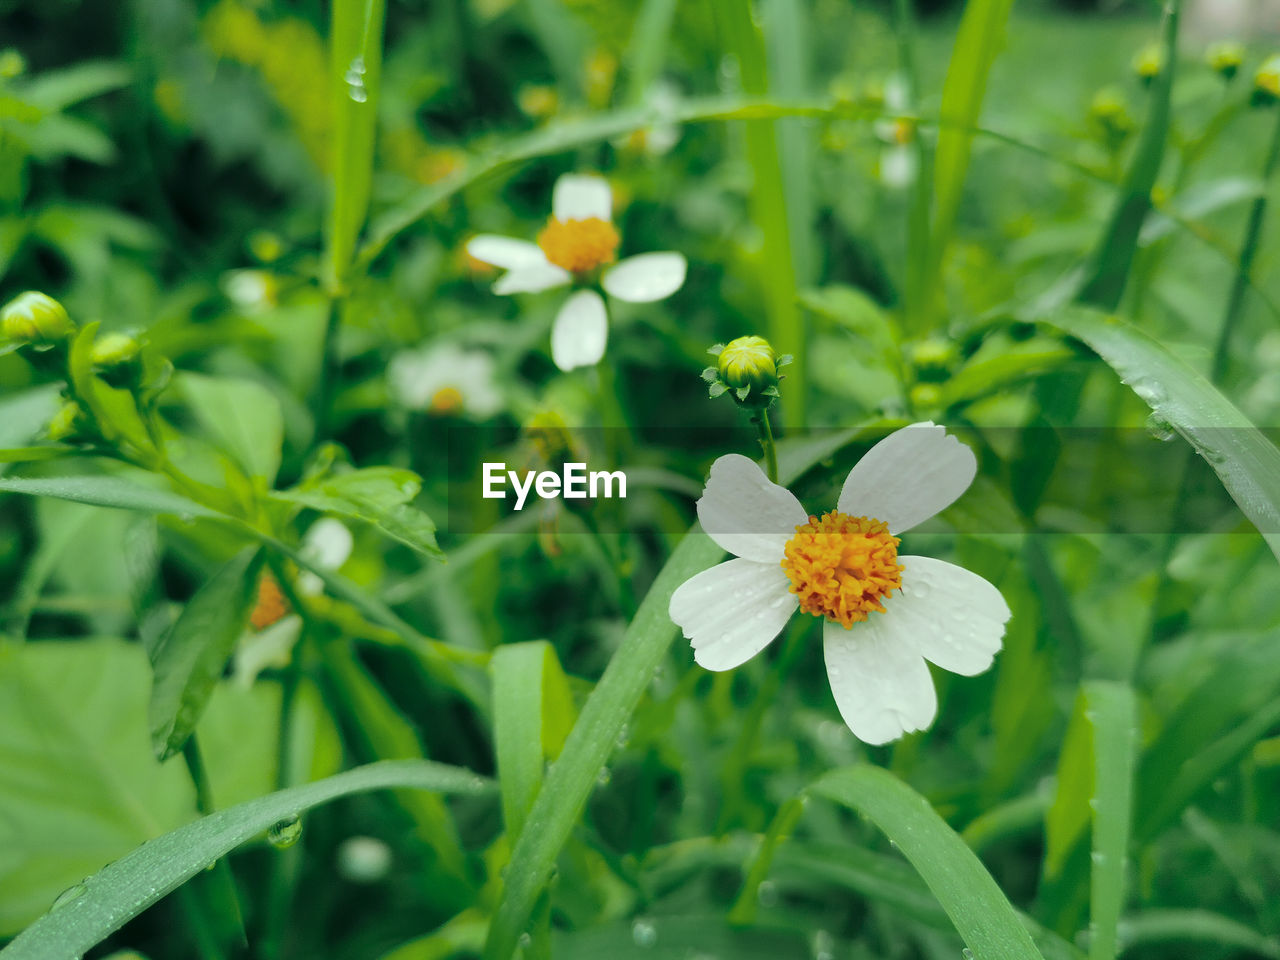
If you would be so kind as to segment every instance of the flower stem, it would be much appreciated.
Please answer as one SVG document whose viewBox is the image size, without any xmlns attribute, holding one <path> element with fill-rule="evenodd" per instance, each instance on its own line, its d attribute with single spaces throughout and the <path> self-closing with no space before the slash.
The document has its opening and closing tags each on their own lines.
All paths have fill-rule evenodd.
<svg viewBox="0 0 1280 960">
<path fill-rule="evenodd" d="M 1260 241 L 1267 205 L 1267 195 L 1265 189 L 1254 201 L 1251 208 L 1237 269 L 1215 349 L 1211 371 L 1211 379 L 1215 384 L 1220 383 L 1227 369 L 1230 341 L 1242 310 L 1253 264 Z M 1278 117 L 1262 172 L 1262 179 L 1264 186 L 1270 181 L 1280 163 L 1280 115 Z"/>
<path fill-rule="evenodd" d="M 770 481 L 774 483 L 778 483 L 778 473 L 776 447 L 769 418 L 767 409 L 763 409 L 754 420 L 757 425 L 760 434 L 759 441 L 764 452 L 766 463 L 766 471 Z"/>
</svg>

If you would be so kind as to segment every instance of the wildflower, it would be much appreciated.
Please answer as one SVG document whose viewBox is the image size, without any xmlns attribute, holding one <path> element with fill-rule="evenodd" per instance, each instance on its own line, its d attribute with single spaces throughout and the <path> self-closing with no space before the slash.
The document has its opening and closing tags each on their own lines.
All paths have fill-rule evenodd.
<svg viewBox="0 0 1280 960">
<path fill-rule="evenodd" d="M 532 119 L 545 119 L 555 114 L 559 106 L 558 94 L 554 86 L 546 84 L 523 84 L 517 92 L 517 104 L 520 110 Z"/>
<path fill-rule="evenodd" d="M 1112 86 L 1098 90 L 1091 102 L 1089 110 L 1089 119 L 1105 146 L 1113 153 L 1118 150 L 1133 132 L 1136 125 L 1129 111 L 1127 103 L 1122 93 Z"/>
<path fill-rule="evenodd" d="M 29 343 L 47 345 L 66 339 L 75 332 L 75 325 L 62 305 L 51 297 L 36 291 L 27 291 L 14 298 L 0 312 L 0 336 L 14 343 Z"/>
<path fill-rule="evenodd" d="M 658 117 L 652 125 L 633 131 L 630 135 L 615 141 L 615 144 L 633 152 L 652 157 L 658 157 L 667 154 L 681 138 L 681 127 L 676 121 L 680 105 L 681 93 L 677 85 L 667 79 L 659 79 L 650 87 L 645 96 L 646 106 Z"/>
<path fill-rule="evenodd" d="M 254 630 L 261 631 L 282 620 L 289 613 L 289 605 L 276 578 L 268 572 L 263 572 L 259 579 L 256 603 L 250 615 L 249 622 Z"/>
<path fill-rule="evenodd" d="M 553 214 L 535 243 L 494 235 L 477 235 L 467 244 L 467 252 L 476 259 L 506 270 L 492 288 L 497 295 L 543 291 L 570 284 L 581 287 L 568 297 L 553 323 L 551 353 L 557 366 L 564 371 L 597 363 L 603 356 L 607 338 L 607 315 L 603 298 L 593 287 L 597 279 L 606 293 L 620 300 L 637 303 L 657 301 L 671 295 L 683 285 L 687 267 L 684 256 L 671 251 L 634 255 L 614 264 L 621 237 L 612 222 L 610 186 L 603 178 L 571 174 L 560 177 L 553 190 Z"/>
<path fill-rule="evenodd" d="M 1163 68 L 1164 62 L 1164 51 L 1158 44 L 1150 44 L 1139 50 L 1132 60 L 1132 68 L 1140 81 L 1144 86 L 1149 86 L 1159 74 Z"/>
<path fill-rule="evenodd" d="M 1208 66 L 1226 80 L 1234 79 L 1243 63 L 1245 55 L 1245 47 L 1237 41 L 1220 41 L 1210 45 L 1206 51 L 1205 60 Z"/>
<path fill-rule="evenodd" d="M 494 416 L 503 409 L 504 402 L 497 385 L 494 361 L 488 352 L 466 349 L 450 342 L 402 352 L 392 359 L 388 369 L 388 385 L 394 399 L 406 408 L 425 411 L 437 415 L 463 414 L 481 420 Z"/>
<path fill-rule="evenodd" d="M 715 344 L 709 351 L 717 360 L 717 365 L 706 368 L 701 375 L 710 385 L 710 397 L 715 398 L 729 391 L 737 402 L 767 407 L 779 396 L 778 384 L 782 377 L 777 370 L 792 361 L 791 355 L 779 355 L 768 341 L 758 336 L 744 336 L 725 344 Z"/>
<path fill-rule="evenodd" d="M 915 118 L 904 115 L 909 105 L 908 91 L 905 80 L 895 75 L 883 87 L 883 106 L 891 114 L 898 114 L 877 121 L 874 125 L 876 135 L 885 145 L 881 152 L 879 173 L 881 182 L 890 188 L 901 189 L 910 185 L 917 175 L 917 158 L 914 143 L 917 133 L 917 124 Z"/>
<path fill-rule="evenodd" d="M 223 274 L 220 284 L 223 292 L 231 302 L 244 311 L 251 313 L 263 313 L 278 305 L 278 298 L 280 286 L 279 279 L 273 274 L 264 270 L 238 269 Z"/>
<path fill-rule="evenodd" d="M 969 486 L 977 470 L 973 452 L 930 421 L 898 430 L 873 447 L 848 475 L 834 511 L 810 517 L 789 490 L 768 481 L 755 462 L 736 454 L 717 459 L 697 508 L 702 529 L 736 558 L 693 576 L 673 593 L 668 612 L 693 645 L 696 663 L 717 672 L 735 668 L 764 649 L 798 609 L 823 617 L 824 654 L 831 688 L 844 721 L 856 736 L 870 744 L 883 744 L 930 725 L 937 711 L 936 693 L 925 661 L 964 676 L 986 671 L 999 648 L 1010 610 L 997 589 L 978 575 L 941 560 L 898 554 L 899 535 L 950 505 Z"/>
</svg>

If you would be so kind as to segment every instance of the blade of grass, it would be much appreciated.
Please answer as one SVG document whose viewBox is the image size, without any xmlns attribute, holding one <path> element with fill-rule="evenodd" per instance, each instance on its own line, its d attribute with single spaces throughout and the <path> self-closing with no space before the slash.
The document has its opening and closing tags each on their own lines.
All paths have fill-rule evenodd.
<svg viewBox="0 0 1280 960">
<path fill-rule="evenodd" d="M 1280 451 L 1240 411 L 1207 380 L 1167 350 L 1163 345 L 1126 322 L 1083 309 L 1072 309 L 1044 319 L 1090 345 L 1151 408 L 1156 416 L 1175 428 L 1212 467 L 1233 499 L 1280 559 Z"/>
<path fill-rule="evenodd" d="M 203 869 L 278 822 L 296 816 L 316 806 L 355 793 L 391 788 L 414 789 L 453 794 L 480 795 L 492 789 L 492 783 L 464 769 L 422 761 L 400 761 L 373 764 L 246 802 L 207 816 L 148 842 L 87 879 L 60 904 L 20 934 L 0 954 L 3 960 L 58 960 L 81 955 Z"/>
<path fill-rule="evenodd" d="M 644 103 L 647 94 L 659 75 L 662 67 L 671 27 L 677 8 L 677 0 L 645 0 L 636 16 L 624 61 L 627 73 L 626 88 L 624 102 L 631 106 L 638 106 Z"/>
<path fill-rule="evenodd" d="M 1165 10 L 1162 31 L 1163 65 L 1149 92 L 1149 106 L 1144 126 L 1135 152 L 1120 189 L 1120 194 L 1092 262 L 1088 276 L 1076 298 L 1080 302 L 1114 311 L 1120 303 L 1138 244 L 1143 223 L 1151 207 L 1151 194 L 1161 167 L 1170 123 L 1170 106 L 1177 54 L 1176 47 L 1181 0 L 1170 0 Z"/>
<path fill-rule="evenodd" d="M 1093 727 L 1093 810 L 1090 960 L 1114 960 L 1119 951 L 1117 927 L 1125 900 L 1125 876 L 1132 815 L 1132 798 L 1135 762 L 1137 705 L 1133 690 L 1128 684 L 1109 681 L 1089 681 L 1084 687 L 1086 714 Z"/>
<path fill-rule="evenodd" d="M 1043 958 L 1016 912 L 981 862 L 922 796 L 885 769 L 871 766 L 855 766 L 833 771 L 821 777 L 809 791 L 853 809 L 872 821 L 903 853 L 930 888 L 976 960 L 1016 960 L 1020 958 Z"/>
</svg>

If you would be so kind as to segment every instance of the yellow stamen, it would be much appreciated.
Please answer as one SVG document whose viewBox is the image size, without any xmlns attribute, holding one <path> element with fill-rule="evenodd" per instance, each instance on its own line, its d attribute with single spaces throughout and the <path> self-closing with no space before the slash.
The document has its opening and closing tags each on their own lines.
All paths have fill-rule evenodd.
<svg viewBox="0 0 1280 960">
<path fill-rule="evenodd" d="M 796 527 L 796 535 L 787 542 L 781 564 L 791 582 L 790 591 L 798 597 L 800 610 L 831 619 L 849 629 L 853 623 L 865 620 L 870 610 L 884 612 L 882 601 L 892 590 L 900 588 L 903 566 L 897 562 L 898 538 L 892 536 L 884 522 L 866 517 L 855 517 L 832 510 L 820 519 L 810 515 L 808 523 Z"/>
<path fill-rule="evenodd" d="M 455 386 L 443 386 L 433 395 L 428 408 L 430 412 L 439 415 L 445 415 L 457 412 L 462 408 L 464 399 L 462 394 Z"/>
<path fill-rule="evenodd" d="M 619 234 L 611 222 L 597 218 L 561 220 L 552 217 L 537 238 L 537 242 L 550 262 L 576 274 L 584 273 L 615 260 L 616 251 L 620 241 Z"/>
<path fill-rule="evenodd" d="M 289 612 L 289 606 L 276 579 L 270 573 L 263 573 L 259 581 L 257 601 L 250 617 L 250 624 L 256 630 L 262 630 L 281 620 Z"/>
</svg>

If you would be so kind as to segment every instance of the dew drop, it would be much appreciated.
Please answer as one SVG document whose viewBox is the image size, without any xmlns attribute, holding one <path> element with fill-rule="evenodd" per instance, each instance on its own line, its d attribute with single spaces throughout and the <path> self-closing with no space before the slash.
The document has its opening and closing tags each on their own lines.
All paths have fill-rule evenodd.
<svg viewBox="0 0 1280 960">
<path fill-rule="evenodd" d="M 1153 412 L 1148 416 L 1145 424 L 1147 432 L 1155 439 L 1164 442 L 1173 440 L 1176 435 L 1174 428 L 1166 419 Z"/>
<path fill-rule="evenodd" d="M 596 780 L 597 785 L 601 786 L 605 786 L 610 783 L 612 775 L 608 767 L 602 767 L 597 775 Z"/>
<path fill-rule="evenodd" d="M 656 944 L 658 937 L 656 928 L 652 922 L 644 919 L 637 919 L 633 921 L 631 929 L 633 941 L 637 946 L 644 948 L 651 948 Z"/>
<path fill-rule="evenodd" d="M 974 960 L 974 954 L 968 947 L 962 949 L 962 956 L 963 960 Z"/>
<path fill-rule="evenodd" d="M 775 906 L 779 899 L 778 891 L 775 883 L 767 880 L 761 883 L 757 889 L 757 900 L 760 905 L 767 908 Z"/>
<path fill-rule="evenodd" d="M 83 895 L 87 889 L 86 884 L 82 882 L 73 885 L 60 893 L 55 899 L 50 907 L 50 911 L 59 909 L 74 901 Z"/>
<path fill-rule="evenodd" d="M 268 830 L 267 839 L 276 849 L 286 849 L 297 843 L 302 833 L 302 823 L 298 815 L 292 815 L 274 823 Z"/>
</svg>

